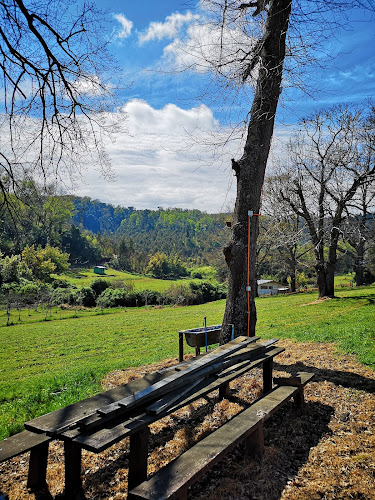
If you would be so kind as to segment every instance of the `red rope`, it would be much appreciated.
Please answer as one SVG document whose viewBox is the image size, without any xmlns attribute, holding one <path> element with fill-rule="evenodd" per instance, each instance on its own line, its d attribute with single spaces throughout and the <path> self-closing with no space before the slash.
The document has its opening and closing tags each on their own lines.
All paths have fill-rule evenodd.
<svg viewBox="0 0 375 500">
<path fill-rule="evenodd" d="M 250 333 L 250 244 L 251 240 L 250 236 L 251 236 L 250 230 L 251 222 L 251 216 L 249 213 L 248 218 L 248 242 L 247 263 L 247 317 L 248 315 L 247 324 L 247 337 L 249 337 Z M 257 216 L 261 216 L 261 214 L 259 213 L 252 213 L 252 215 Z"/>
</svg>

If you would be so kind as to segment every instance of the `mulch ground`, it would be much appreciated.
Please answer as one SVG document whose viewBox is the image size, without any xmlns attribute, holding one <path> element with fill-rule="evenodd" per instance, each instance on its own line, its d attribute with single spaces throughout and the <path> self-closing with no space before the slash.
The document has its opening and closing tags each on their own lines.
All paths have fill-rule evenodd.
<svg viewBox="0 0 375 500">
<path fill-rule="evenodd" d="M 246 457 L 245 448 L 241 445 L 216 466 L 191 488 L 189 496 L 192 500 L 238 500 L 243 499 L 262 500 L 375 499 L 375 388 L 374 371 L 359 364 L 354 357 L 337 353 L 335 346 L 331 344 L 296 343 L 282 339 L 278 344 L 287 349 L 275 359 L 274 376 L 280 376 L 302 370 L 315 372 L 315 379 L 305 387 L 306 408 L 303 414 L 297 413 L 292 401 L 265 423 L 265 452 L 261 460 L 251 460 Z M 213 392 L 208 399 L 202 399 L 153 425 L 148 470 L 150 475 L 240 411 L 261 394 L 262 374 L 260 370 L 254 370 L 231 384 L 232 400 L 219 401 Z M 82 472 L 84 491 L 87 499 L 125 500 L 127 495 L 127 483 L 129 442 L 125 440 L 98 455 L 83 451 Z M 0 490 L 9 494 L 10 500 L 27 499 L 64 499 L 63 491 L 64 463 L 62 446 L 58 443 L 51 443 L 47 477 L 49 491 L 43 494 L 33 495 L 26 488 L 28 461 L 27 454 L 0 465 Z M 145 367 L 109 374 L 103 382 L 103 389 L 107 389 L 168 365 L 174 364 L 177 360 L 168 360 Z"/>
</svg>

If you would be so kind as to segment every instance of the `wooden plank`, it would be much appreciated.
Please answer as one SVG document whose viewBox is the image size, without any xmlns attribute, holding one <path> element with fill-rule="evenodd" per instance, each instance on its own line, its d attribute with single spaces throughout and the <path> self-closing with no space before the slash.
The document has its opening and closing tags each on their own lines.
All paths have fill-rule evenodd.
<svg viewBox="0 0 375 500">
<path fill-rule="evenodd" d="M 41 444 L 49 442 L 52 439 L 44 434 L 38 434 L 26 430 L 22 432 L 0 441 L 0 462 L 10 459 L 16 456 L 26 452 Z"/>
<path fill-rule="evenodd" d="M 129 490 L 143 481 L 147 479 L 147 471 L 148 449 L 149 438 L 150 432 L 148 427 L 147 427 L 130 436 L 130 447 L 129 462 L 128 485 Z"/>
<path fill-rule="evenodd" d="M 167 377 L 169 373 L 160 371 L 155 373 L 146 375 L 146 376 L 132 381 L 125 385 L 120 386 L 110 390 L 91 397 L 63 408 L 36 418 L 30 421 L 25 423 L 25 428 L 31 431 L 39 433 L 46 433 L 50 435 L 55 435 L 73 425 L 78 421 L 86 416 L 94 414 L 98 408 L 111 403 L 135 393 L 154 383 Z"/>
<path fill-rule="evenodd" d="M 146 388 L 131 396 L 122 399 L 114 403 L 98 409 L 98 413 L 105 415 L 114 412 L 119 411 L 123 408 L 127 409 L 133 407 L 138 404 L 145 404 L 153 398 L 161 396 L 182 386 L 194 380 L 194 374 L 199 378 L 196 374 L 206 369 L 207 374 L 212 371 L 217 371 L 220 365 L 218 363 L 225 357 L 243 348 L 245 344 L 249 343 L 245 337 L 240 343 L 233 341 L 229 342 L 223 350 L 219 348 L 211 353 L 200 359 L 188 367 L 182 372 L 173 374 L 158 382 Z M 259 349 L 259 346 L 253 345 L 253 349 Z"/>
<path fill-rule="evenodd" d="M 198 443 L 158 472 L 156 475 L 131 490 L 128 496 L 129 500 L 141 499 L 155 500 L 176 498 L 181 489 L 185 490 L 200 477 L 226 454 L 233 449 L 244 439 L 252 434 L 255 428 L 260 426 L 262 422 L 270 417 L 275 411 L 286 403 L 298 389 L 293 387 L 277 387 L 269 394 L 265 396 Z M 261 449 L 261 444 L 257 447 Z"/>
<path fill-rule="evenodd" d="M 96 414 L 98 409 L 135 394 L 169 376 L 169 372 L 163 370 L 132 381 L 125 385 L 120 386 L 105 392 L 99 394 L 37 418 L 25 423 L 25 429 L 39 433 L 46 433 L 51 436 L 56 436 L 61 433 L 76 425 L 76 423 L 87 418 L 89 419 Z M 231 341 L 231 345 L 239 344 L 248 338 L 246 337 L 239 337 Z M 222 346 L 214 351 L 219 352 L 226 347 Z M 189 361 L 186 366 L 189 366 Z"/>
<path fill-rule="evenodd" d="M 264 445 L 264 441 L 263 424 L 258 424 L 254 429 L 249 435 L 246 439 L 246 452 L 249 457 L 254 458 L 259 458 L 263 455 L 265 447 Z"/>
<path fill-rule="evenodd" d="M 188 393 L 195 389 L 197 385 L 201 383 L 203 379 L 198 379 L 186 388 L 177 392 L 169 394 L 154 403 L 146 408 L 146 412 L 152 414 L 157 415 L 164 411 L 168 410 L 171 406 Z"/>
<path fill-rule="evenodd" d="M 218 378 L 214 375 L 202 382 L 202 386 L 198 386 L 188 395 L 171 407 L 165 412 L 160 413 L 158 416 L 142 413 L 133 418 L 122 420 L 120 416 L 119 420 L 113 419 L 110 425 L 102 429 L 94 430 L 86 434 L 77 429 L 61 435 L 74 440 L 82 446 L 83 448 L 93 452 L 100 452 L 142 428 L 151 424 L 166 415 L 170 414 L 217 389 L 221 386 L 242 375 L 254 368 L 260 365 L 271 356 L 275 356 L 284 351 L 284 348 L 278 347 L 271 347 L 263 356 L 255 360 L 248 360 L 240 364 L 240 368 L 236 371 L 222 378 Z"/>
<path fill-rule="evenodd" d="M 265 393 L 269 392 L 272 388 L 272 384 L 273 364 L 273 358 L 271 358 L 264 362 L 263 367 L 263 392 Z"/>
<path fill-rule="evenodd" d="M 303 384 L 300 377 L 293 376 L 291 377 L 278 377 L 273 379 L 275 385 L 286 385 L 290 386 L 299 387 Z"/>
<path fill-rule="evenodd" d="M 69 441 L 64 441 L 65 465 L 65 498 L 74 500 L 73 499 L 82 497 L 81 465 L 81 457 L 82 451 L 80 446 L 73 442 Z"/>
<path fill-rule="evenodd" d="M 45 440 L 36 446 L 31 449 L 29 461 L 29 469 L 28 474 L 27 487 L 33 491 L 37 491 L 43 489 L 46 485 L 46 480 L 47 466 L 48 456 L 49 440 Z"/>
</svg>

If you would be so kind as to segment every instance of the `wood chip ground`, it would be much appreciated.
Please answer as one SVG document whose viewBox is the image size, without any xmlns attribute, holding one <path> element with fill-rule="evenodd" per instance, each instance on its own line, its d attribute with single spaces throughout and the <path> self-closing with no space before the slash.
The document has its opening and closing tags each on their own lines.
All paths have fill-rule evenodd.
<svg viewBox="0 0 375 500">
<path fill-rule="evenodd" d="M 374 371 L 359 364 L 353 356 L 338 354 L 335 346 L 331 344 L 300 343 L 284 340 L 279 342 L 287 350 L 275 359 L 275 376 L 285 376 L 294 371 L 313 371 L 317 377 L 305 388 L 306 410 L 304 414 L 298 414 L 291 402 L 265 424 L 265 437 L 266 451 L 261 461 L 248 460 L 241 445 L 191 488 L 190 495 L 191 500 L 262 500 L 375 499 L 375 388 Z M 231 418 L 261 393 L 261 370 L 255 370 L 231 384 L 232 400 L 217 401 L 217 394 L 211 394 L 208 400 L 200 400 L 153 425 L 149 462 L 149 474 L 153 473 L 196 442 Z M 85 494 L 87 499 L 125 500 L 127 495 L 128 454 L 129 450 L 128 439 L 97 455 L 84 451 L 82 473 Z M 52 442 L 47 475 L 49 493 L 35 496 L 26 489 L 28 458 L 26 454 L 0 465 L 0 491 L 8 493 L 10 500 L 63 499 L 64 458 L 61 444 Z M 168 360 L 148 366 L 109 374 L 103 382 L 103 389 L 107 389 L 168 365 L 174 364 L 178 360 Z"/>
</svg>

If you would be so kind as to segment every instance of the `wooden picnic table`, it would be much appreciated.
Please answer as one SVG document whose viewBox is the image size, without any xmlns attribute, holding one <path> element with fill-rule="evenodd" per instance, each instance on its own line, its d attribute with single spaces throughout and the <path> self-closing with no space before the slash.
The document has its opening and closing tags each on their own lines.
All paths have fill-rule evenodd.
<svg viewBox="0 0 375 500">
<path fill-rule="evenodd" d="M 83 449 L 98 453 L 127 437 L 130 437 L 129 471 L 128 480 L 129 490 L 139 484 L 147 478 L 147 464 L 149 433 L 149 425 L 217 389 L 221 398 L 229 396 L 229 382 L 256 367 L 263 366 L 263 387 L 265 394 L 272 389 L 273 358 L 285 349 L 275 346 L 276 339 L 261 344 L 257 342 L 258 338 L 238 337 L 227 344 L 205 354 L 182 362 L 171 367 L 148 375 L 25 423 L 25 428 L 33 433 L 42 434 L 64 442 L 65 462 L 65 494 L 68 499 L 80 497 L 82 491 L 81 474 L 81 453 Z M 32 464 L 36 470 L 35 475 L 45 485 L 47 458 L 45 453 Z"/>
</svg>

